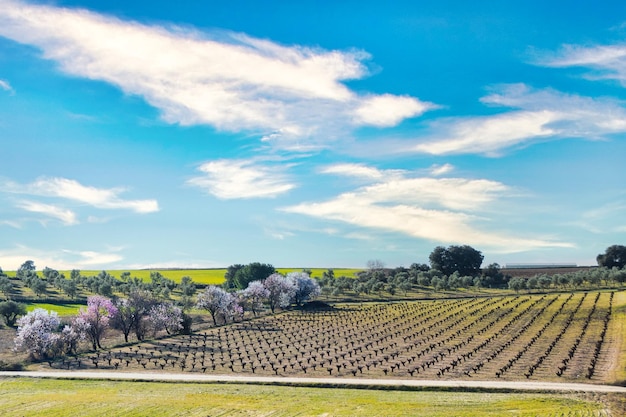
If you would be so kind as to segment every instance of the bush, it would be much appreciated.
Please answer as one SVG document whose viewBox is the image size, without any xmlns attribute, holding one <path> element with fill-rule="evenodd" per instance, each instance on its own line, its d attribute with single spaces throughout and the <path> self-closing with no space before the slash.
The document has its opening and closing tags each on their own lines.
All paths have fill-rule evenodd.
<svg viewBox="0 0 626 417">
<path fill-rule="evenodd" d="M 17 320 L 19 316 L 24 316 L 26 313 L 26 305 L 12 301 L 6 301 L 0 303 L 0 316 L 2 316 L 6 325 L 10 327 L 14 327 Z"/>
<path fill-rule="evenodd" d="M 22 371 L 24 370 L 24 366 L 23 364 L 18 362 L 16 363 L 8 363 L 1 360 L 0 361 L 0 371 Z"/>
</svg>

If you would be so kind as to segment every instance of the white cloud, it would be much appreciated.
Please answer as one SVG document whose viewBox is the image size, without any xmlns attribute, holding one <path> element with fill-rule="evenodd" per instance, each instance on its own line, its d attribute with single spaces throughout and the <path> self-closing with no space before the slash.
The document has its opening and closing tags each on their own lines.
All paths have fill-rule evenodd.
<svg viewBox="0 0 626 417">
<path fill-rule="evenodd" d="M 281 240 L 295 236 L 294 232 L 277 230 L 266 229 L 265 232 L 266 234 L 274 239 Z"/>
<path fill-rule="evenodd" d="M 443 165 L 433 165 L 430 170 L 430 174 L 434 176 L 439 176 L 444 175 L 453 171 L 454 170 L 454 166 L 448 163 L 447 163 Z"/>
<path fill-rule="evenodd" d="M 408 117 L 413 117 L 435 107 L 411 97 L 389 95 L 360 95 L 350 90 L 342 81 L 363 78 L 368 72 L 363 62 L 369 58 L 368 54 L 358 50 L 332 51 L 300 46 L 286 46 L 236 33 L 206 33 L 187 28 L 158 26 L 126 21 L 84 10 L 29 4 L 15 0 L 0 0 L 0 35 L 41 49 L 45 58 L 56 62 L 65 73 L 113 84 L 129 94 L 140 96 L 162 112 L 164 121 L 186 125 L 207 124 L 229 131 L 258 130 L 269 132 L 274 144 L 297 149 L 303 146 L 301 140 L 325 142 L 340 137 L 356 125 L 393 126 Z M 308 143 L 304 148 L 321 145 Z"/>
<path fill-rule="evenodd" d="M 17 229 L 21 229 L 22 227 L 22 226 L 19 222 L 15 221 L 5 220 L 0 220 L 0 226 L 3 225 L 4 225 Z"/>
<path fill-rule="evenodd" d="M 55 218 L 67 225 L 73 225 L 78 223 L 76 215 L 73 211 L 60 207 L 53 205 L 30 201 L 22 201 L 17 204 L 18 207 L 30 212 L 39 213 Z"/>
<path fill-rule="evenodd" d="M 296 213 L 324 219 L 338 221 L 362 227 L 402 233 L 413 237 L 441 242 L 476 244 L 492 247 L 503 252 L 513 252 L 548 247 L 571 247 L 566 243 L 514 237 L 497 232 L 484 231 L 472 224 L 484 222 L 484 218 L 478 217 L 472 213 L 488 211 L 488 206 L 496 200 L 508 196 L 511 192 L 510 188 L 498 182 L 486 180 L 471 180 L 459 178 L 415 178 L 401 177 L 395 172 L 388 178 L 381 178 L 374 183 L 340 195 L 324 202 L 310 202 L 282 208 L 284 212 Z"/>
<path fill-rule="evenodd" d="M 65 253 L 79 257 L 78 265 L 82 267 L 86 267 L 100 265 L 106 265 L 118 262 L 124 258 L 116 253 L 104 253 L 92 251 L 76 251 L 76 252 L 65 250 Z"/>
<path fill-rule="evenodd" d="M 623 44 L 587 46 L 571 45 L 566 45 L 557 53 L 544 54 L 536 63 L 539 65 L 551 67 L 583 67 L 593 70 L 585 76 L 590 79 L 613 79 L 618 81 L 624 86 L 626 86 L 626 44 Z"/>
<path fill-rule="evenodd" d="M 494 116 L 448 120 L 435 124 L 434 129 L 443 131 L 434 135 L 436 139 L 430 139 L 423 143 L 419 143 L 412 148 L 413 152 L 427 153 L 437 155 L 468 153 L 478 153 L 495 154 L 499 151 L 527 141 L 532 138 L 552 136 L 554 132 L 546 126 L 555 119 L 554 114 L 547 112 L 512 112 Z"/>
<path fill-rule="evenodd" d="M 295 184 L 291 183 L 283 172 L 286 167 L 282 166 L 263 166 L 252 160 L 232 160 L 222 159 L 203 163 L 198 169 L 205 175 L 189 179 L 186 183 L 200 188 L 221 199 L 271 198 L 287 192 L 295 187 Z"/>
<path fill-rule="evenodd" d="M 359 188 L 354 194 L 358 194 L 360 200 L 376 203 L 390 202 L 440 206 L 451 209 L 475 210 L 492 201 L 510 188 L 501 183 L 487 180 L 471 180 L 459 178 L 444 178 L 440 179 L 419 177 L 415 178 L 408 177 L 406 172 L 397 170 L 381 170 L 363 165 L 347 164 L 340 164 L 323 169 L 322 173 L 346 175 L 352 175 L 356 172 L 363 173 L 362 177 L 371 179 L 373 184 Z"/>
<path fill-rule="evenodd" d="M 104 268 L 124 259 L 120 254 L 113 252 L 79 251 L 67 250 L 46 250 L 38 249 L 21 245 L 17 245 L 11 249 L 0 249 L 0 264 L 4 270 L 16 270 L 27 260 L 32 260 L 38 269 L 42 269 L 46 266 L 56 269 L 65 270 L 87 268 Z"/>
<path fill-rule="evenodd" d="M 367 124 L 382 127 L 395 126 L 404 119 L 416 116 L 421 114 L 428 110 L 437 108 L 438 107 L 430 103 L 421 102 L 413 97 L 403 96 L 396 96 L 388 94 L 365 98 L 355 111 L 355 121 L 359 124 Z"/>
<path fill-rule="evenodd" d="M 385 176 L 383 172 L 375 168 L 366 166 L 362 164 L 337 164 L 322 168 L 319 172 L 326 174 L 334 174 L 366 179 L 371 180 L 379 179 Z"/>
<path fill-rule="evenodd" d="M 623 231 L 624 227 L 616 224 L 616 220 L 626 218 L 626 201 L 622 200 L 617 200 L 583 212 L 578 220 L 571 222 L 572 225 L 596 234 L 618 232 Z"/>
<path fill-rule="evenodd" d="M 160 262 L 129 264 L 120 269 L 134 270 L 147 269 L 178 269 L 176 268 L 192 269 L 223 268 L 225 263 L 211 260 L 199 260 L 179 259 L 181 260 L 159 261 Z"/>
<path fill-rule="evenodd" d="M 489 105 L 509 107 L 517 109 L 495 115 L 459 118 L 448 118 L 434 122 L 430 126 L 432 133 L 408 147 L 404 147 L 401 151 L 410 151 L 438 155 L 451 154 L 480 153 L 494 156 L 499 154 L 504 150 L 519 146 L 526 146 L 535 141 L 559 138 L 572 138 L 603 139 L 609 134 L 626 132 L 626 111 L 620 102 L 607 99 L 597 99 L 561 93 L 550 89 L 535 90 L 523 84 L 514 84 L 494 87 L 494 93 L 482 98 L 482 102 Z"/>
<path fill-rule="evenodd" d="M 19 194 L 25 194 L 37 196 L 52 197 L 56 197 L 81 202 L 102 209 L 128 209 L 138 213 L 149 213 L 159 211 L 158 202 L 155 200 L 122 200 L 118 195 L 126 190 L 122 188 L 104 189 L 83 185 L 74 180 L 63 178 L 54 178 L 42 177 L 29 184 L 20 184 L 10 181 L 6 181 L 0 184 L 0 191 Z"/>
<path fill-rule="evenodd" d="M 89 223 L 96 224 L 106 223 L 111 219 L 107 218 L 92 216 L 88 216 L 87 218 L 87 222 Z"/>
<path fill-rule="evenodd" d="M 10 93 L 14 93 L 14 91 L 12 87 L 8 81 L 1 79 L 0 80 L 0 89 L 4 90 Z"/>
</svg>

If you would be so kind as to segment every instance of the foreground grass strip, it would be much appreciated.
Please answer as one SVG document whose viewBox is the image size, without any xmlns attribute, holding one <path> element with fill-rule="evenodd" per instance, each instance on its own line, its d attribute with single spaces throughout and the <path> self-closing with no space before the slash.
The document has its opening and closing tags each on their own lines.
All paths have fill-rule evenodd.
<svg viewBox="0 0 626 417">
<path fill-rule="evenodd" d="M 137 416 L 166 416 L 175 415 L 198 416 L 366 416 L 459 416 L 463 417 L 480 416 L 561 416 L 564 412 L 569 416 L 606 416 L 603 404 L 570 396 L 545 394 L 452 393 L 422 391 L 418 392 L 311 388 L 226 384 L 179 384 L 108 381 L 79 381 L 18 378 L 0 379 L 0 401 L 3 416 L 101 416 L 114 415 Z"/>
</svg>

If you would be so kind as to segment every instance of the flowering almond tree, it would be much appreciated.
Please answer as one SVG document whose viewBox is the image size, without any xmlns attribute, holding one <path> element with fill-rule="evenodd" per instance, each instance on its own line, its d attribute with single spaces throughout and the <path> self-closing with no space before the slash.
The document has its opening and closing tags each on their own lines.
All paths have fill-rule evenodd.
<svg viewBox="0 0 626 417">
<path fill-rule="evenodd" d="M 278 273 L 274 273 L 265 279 L 263 283 L 269 294 L 267 299 L 272 313 L 274 313 L 276 307 L 284 308 L 290 305 L 296 292 L 296 286 L 294 281 L 285 277 Z"/>
<path fill-rule="evenodd" d="M 151 307 L 148 313 L 148 319 L 150 322 L 154 331 L 165 330 L 167 334 L 176 333 L 182 330 L 183 315 L 181 309 L 170 302 L 164 302 Z"/>
<path fill-rule="evenodd" d="M 60 325 L 60 321 L 56 312 L 53 311 L 49 312 L 44 309 L 38 308 L 17 320 L 18 329 L 16 337 L 14 341 L 15 346 L 13 350 L 20 351 L 26 350 L 33 359 L 47 359 L 54 355 L 60 341 L 60 336 L 57 332 Z"/>
<path fill-rule="evenodd" d="M 262 281 L 254 281 L 249 283 L 247 288 L 238 292 L 239 295 L 243 301 L 251 310 L 255 317 L 261 308 L 262 310 L 263 303 L 269 296 L 270 293 L 267 288 L 265 288 Z"/>
<path fill-rule="evenodd" d="M 244 310 L 239 304 L 236 296 L 217 286 L 207 286 L 205 291 L 198 294 L 196 308 L 203 309 L 209 311 L 215 325 L 217 325 L 217 318 L 221 315 L 225 323 L 236 319 L 242 316 Z"/>
<path fill-rule="evenodd" d="M 93 350 L 96 350 L 101 347 L 100 341 L 105 331 L 109 326 L 110 319 L 117 314 L 117 308 L 110 299 L 102 296 L 90 296 L 87 301 L 87 309 L 81 309 L 78 316 L 85 322 L 89 324 L 87 335 L 92 344 Z"/>
<path fill-rule="evenodd" d="M 305 302 L 314 297 L 319 296 L 321 292 L 319 284 L 306 273 L 304 272 L 292 272 L 287 274 L 286 278 L 292 281 L 295 287 L 295 291 L 293 297 L 293 302 L 297 305 L 301 305 Z"/>
<path fill-rule="evenodd" d="M 90 324 L 85 321 L 83 317 L 77 316 L 72 319 L 71 324 L 64 326 L 61 332 L 61 342 L 63 346 L 62 349 L 65 353 L 72 354 L 76 354 L 78 349 L 79 344 L 87 339 L 87 335 L 90 327 Z"/>
<path fill-rule="evenodd" d="M 237 296 L 231 293 L 226 293 L 226 296 L 222 298 L 220 307 L 220 311 L 223 317 L 225 322 L 231 321 L 235 321 L 238 319 L 243 319 L 244 310 L 242 306 L 239 304 Z"/>
<path fill-rule="evenodd" d="M 228 295 L 226 291 L 219 287 L 210 285 L 211 286 L 206 287 L 205 291 L 200 293 L 197 298 L 197 308 L 206 310 L 210 313 L 214 323 L 214 325 L 217 325 L 217 318 L 218 314 L 222 313 L 222 310 L 226 304 L 225 299 Z"/>
<path fill-rule="evenodd" d="M 61 323 L 56 312 L 38 308 L 18 320 L 18 329 L 16 337 L 14 341 L 15 346 L 14 351 L 21 351 L 26 350 L 33 359 L 50 361 L 59 355 L 77 353 L 79 343 L 86 340 L 90 325 L 80 316 L 74 318 L 70 324 L 66 324 L 61 330 Z"/>
<path fill-rule="evenodd" d="M 122 331 L 126 342 L 128 342 L 130 332 L 134 330 L 136 336 L 139 341 L 143 340 L 147 331 L 148 317 L 150 310 L 158 304 L 158 302 L 149 291 L 143 290 L 132 290 L 127 298 L 118 299 L 116 305 L 117 311 L 113 317 L 111 324 L 114 327 Z"/>
</svg>

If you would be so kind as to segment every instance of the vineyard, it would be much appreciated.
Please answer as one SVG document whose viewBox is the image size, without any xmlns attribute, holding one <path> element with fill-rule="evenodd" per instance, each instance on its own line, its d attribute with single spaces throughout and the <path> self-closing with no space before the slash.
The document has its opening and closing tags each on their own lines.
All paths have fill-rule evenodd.
<svg viewBox="0 0 626 417">
<path fill-rule="evenodd" d="M 586 292 L 567 294 L 528 295 L 433 301 L 336 306 L 292 311 L 198 332 L 191 335 L 171 337 L 50 363 L 52 367 L 66 369 L 77 368 L 187 372 L 291 376 L 330 376 L 379 378 L 464 379 L 483 379 L 605 382 L 621 337 L 611 332 L 614 292 Z"/>
</svg>

